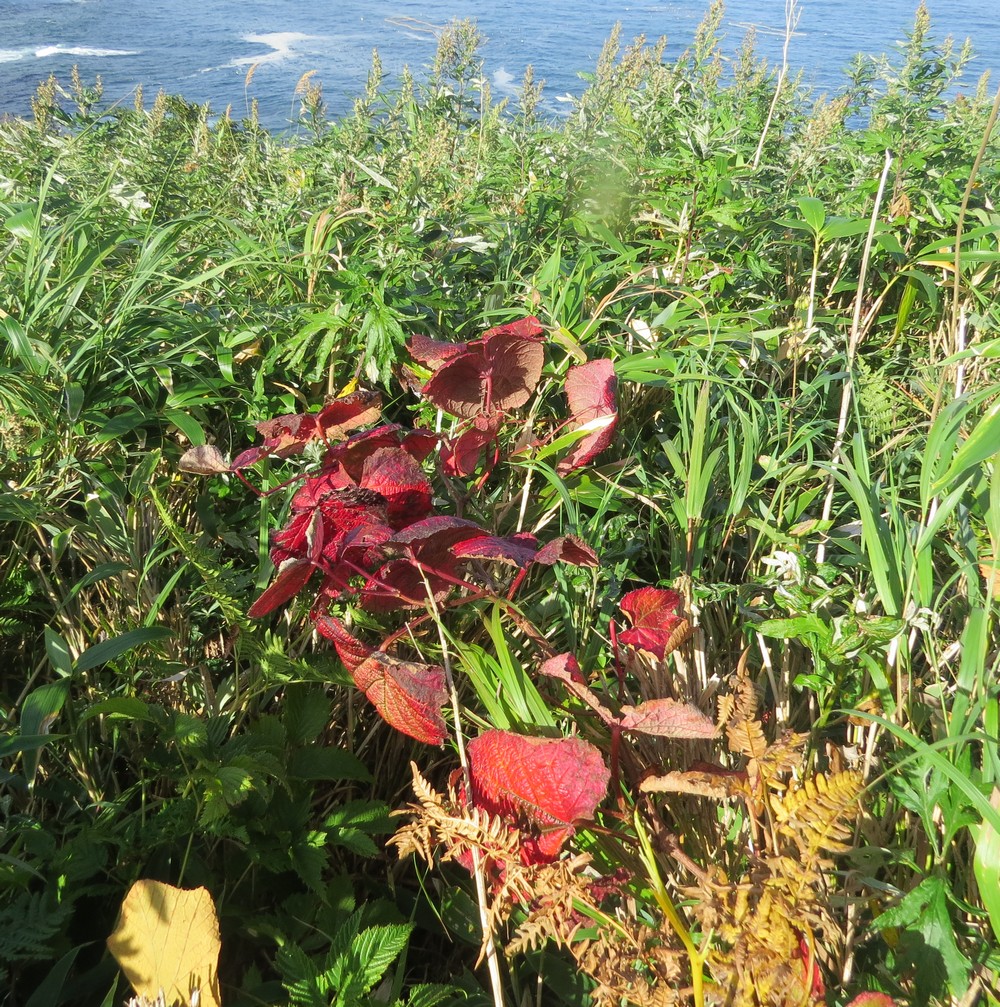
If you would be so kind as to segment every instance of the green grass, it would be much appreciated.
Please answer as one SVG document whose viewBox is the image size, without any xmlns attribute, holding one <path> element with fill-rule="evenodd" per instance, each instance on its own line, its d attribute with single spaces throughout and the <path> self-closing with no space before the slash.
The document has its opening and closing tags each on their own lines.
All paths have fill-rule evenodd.
<svg viewBox="0 0 1000 1007">
<path fill-rule="evenodd" d="M 390 811 L 411 801 L 409 760 L 442 789 L 457 758 L 410 742 L 381 723 L 299 609 L 253 621 L 244 613 L 271 576 L 269 536 L 286 521 L 284 492 L 256 499 L 235 479 L 197 480 L 176 471 L 185 448 L 211 442 L 232 455 L 255 442 L 255 422 L 312 407 L 356 384 L 382 389 L 386 418 L 406 425 L 448 423 L 405 389 L 406 337 L 471 340 L 491 325 L 534 313 L 547 328 L 546 368 L 529 413 L 534 436 L 566 419 L 562 383 L 571 363 L 610 356 L 619 380 L 616 440 L 594 465 L 560 477 L 544 452 L 509 456 L 481 486 L 440 479 L 434 490 L 442 505 L 501 533 L 577 534 L 601 554 L 598 571 L 556 568 L 527 578 L 514 612 L 489 600 L 441 614 L 441 630 L 411 644 L 452 658 L 464 724 L 566 733 L 612 744 L 567 696 L 532 677 L 540 653 L 526 626 L 535 626 L 554 653 L 573 651 L 595 686 L 618 687 L 608 640 L 620 596 L 639 585 L 679 586 L 697 613 L 693 637 L 658 673 L 657 686 L 710 703 L 743 660 L 773 725 L 805 732 L 808 772 L 850 763 L 865 775 L 864 814 L 836 865 L 820 962 L 832 1005 L 872 988 L 916 1004 L 957 1002 L 974 986 L 987 1003 L 1000 998 L 997 897 L 998 597 L 987 578 L 1000 556 L 1000 297 L 997 147 L 987 80 L 953 98 L 968 53 L 933 43 L 922 11 L 898 52 L 883 62 L 859 58 L 838 95 L 815 97 L 745 50 L 729 75 L 717 50 L 718 4 L 688 54 L 666 64 L 659 49 L 608 42 L 588 89 L 562 121 L 540 119 L 531 80 L 518 107 L 492 101 L 469 24 L 451 27 L 429 81 L 388 87 L 377 65 L 351 117 L 328 121 L 314 83 L 302 89 L 302 125 L 292 140 L 166 96 L 107 111 L 83 83 L 40 87 L 33 119 L 0 122 L 0 981 L 16 1003 L 122 1003 L 128 992 L 103 944 L 125 891 L 139 876 L 210 888 L 221 913 L 225 1004 L 340 1002 L 318 973 L 338 959 L 331 935 L 358 906 L 357 927 L 414 925 L 387 988 L 349 1002 L 387 1003 L 425 982 L 450 982 L 454 1002 L 485 1002 L 491 985 L 477 957 L 475 891 L 459 868 L 424 874 L 384 852 Z M 735 808 L 639 796 L 625 775 L 594 833 L 576 837 L 602 868 L 629 867 L 640 918 L 658 926 L 660 897 L 687 914 L 681 887 L 695 884 L 651 825 L 676 832 L 684 858 L 741 877 L 749 865 L 747 816 Z M 558 948 L 518 957 L 503 975 L 506 1002 L 584 1003 L 591 987 Z M 634 758 L 685 769 L 691 749 L 658 743 Z M 253 477 L 268 490 L 292 473 L 274 459 Z M 388 636 L 401 625 L 354 613 L 359 629 Z M 653 688 L 628 669 L 627 690 Z"/>
</svg>

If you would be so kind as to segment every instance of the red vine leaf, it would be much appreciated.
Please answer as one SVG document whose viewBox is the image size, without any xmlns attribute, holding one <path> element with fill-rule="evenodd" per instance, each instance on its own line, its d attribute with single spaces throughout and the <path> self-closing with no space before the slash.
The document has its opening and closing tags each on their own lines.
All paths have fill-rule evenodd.
<svg viewBox="0 0 1000 1007">
<path fill-rule="evenodd" d="M 577 566 L 596 567 L 600 564 L 595 552 L 584 542 L 575 536 L 565 535 L 552 540 L 540 549 L 535 557 L 535 562 L 545 565 L 552 565 L 558 562 L 563 562 Z"/>
<path fill-rule="evenodd" d="M 450 552 L 457 558 L 469 558 L 485 560 L 496 560 L 523 567 L 531 563 L 535 558 L 537 551 L 537 540 L 530 533 L 518 533 L 508 538 L 487 535 L 466 540 L 455 545 Z"/>
<path fill-rule="evenodd" d="M 566 457 L 561 460 L 557 467 L 559 473 L 564 474 L 588 463 L 610 445 L 617 422 L 616 392 L 617 382 L 612 361 L 608 359 L 598 359 L 570 369 L 566 377 L 565 390 L 576 430 L 587 428 L 589 432 L 573 445 Z"/>
<path fill-rule="evenodd" d="M 682 739 L 713 738 L 718 734 L 715 722 L 694 706 L 668 698 L 659 698 L 644 702 L 635 707 L 627 705 L 622 707 L 618 723 L 623 730 L 656 736 Z"/>
<path fill-rule="evenodd" d="M 549 658 L 538 667 L 539 674 L 566 682 L 571 682 L 576 684 L 585 685 L 586 681 L 583 675 L 577 659 L 572 653 L 565 653 Z"/>
<path fill-rule="evenodd" d="M 401 528 L 426 516 L 432 508 L 432 488 L 429 480 L 413 457 L 400 447 L 385 447 L 377 450 L 366 459 L 360 481 L 362 487 L 379 493 L 386 500 L 388 521 L 394 527 Z"/>
<path fill-rule="evenodd" d="M 468 748 L 473 804 L 516 825 L 526 823 L 538 831 L 523 851 L 528 862 L 540 863 L 556 859 L 563 842 L 575 832 L 575 823 L 592 819 L 597 806 L 606 794 L 610 774 L 598 749 L 579 738 L 554 739 L 522 736 L 499 730 L 492 730 L 471 741 Z"/>
<path fill-rule="evenodd" d="M 333 441 L 342 439 L 349 431 L 374 422 L 381 414 L 381 398 L 378 392 L 361 390 L 330 402 L 317 412 L 284 415 L 258 423 L 256 427 L 264 439 L 263 445 L 243 451 L 232 463 L 231 470 L 235 471 L 247 467 L 262 458 L 272 454 L 285 458 L 302 451 L 306 444 L 315 440 Z"/>
<path fill-rule="evenodd" d="M 316 628 L 320 634 L 333 643 L 339 657 L 345 668 L 353 674 L 362 663 L 373 653 L 373 649 L 352 635 L 340 621 L 327 615 L 320 615 L 315 621 Z"/>
<path fill-rule="evenodd" d="M 249 608 L 247 613 L 250 618 L 258 618 L 268 614 L 281 605 L 289 601 L 302 590 L 316 568 L 309 559 L 297 559 L 283 564 L 276 577 Z"/>
<path fill-rule="evenodd" d="M 447 344 L 421 337 L 412 337 L 409 344 L 411 354 L 435 371 L 423 388 L 423 395 L 436 406 L 455 416 L 473 420 L 477 416 L 508 412 L 526 403 L 538 382 L 544 362 L 544 352 L 541 342 L 542 327 L 536 318 L 528 318 L 491 329 L 479 339 L 463 344 Z"/>
<path fill-rule="evenodd" d="M 644 587 L 628 593 L 621 600 L 620 607 L 629 617 L 633 627 L 620 633 L 618 639 L 627 645 L 649 653 L 662 660 L 688 638 L 692 629 L 683 612 L 683 599 L 676 591 L 651 587 Z"/>
<path fill-rule="evenodd" d="M 354 681 L 376 708 L 384 720 L 402 733 L 425 743 L 439 745 L 444 742 L 448 732 L 440 710 L 448 699 L 443 668 L 412 662 L 407 662 L 376 650 L 351 672 Z"/>
</svg>

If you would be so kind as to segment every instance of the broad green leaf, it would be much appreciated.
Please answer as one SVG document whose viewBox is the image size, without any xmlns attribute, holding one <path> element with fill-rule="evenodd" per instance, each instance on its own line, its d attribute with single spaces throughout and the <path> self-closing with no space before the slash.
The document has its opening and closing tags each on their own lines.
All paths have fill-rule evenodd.
<svg viewBox="0 0 1000 1007">
<path fill-rule="evenodd" d="M 135 697 L 119 696 L 105 699 L 91 705 L 80 716 L 81 722 L 100 716 L 153 723 L 157 721 L 150 711 L 149 704 Z"/>
<path fill-rule="evenodd" d="M 823 202 L 816 197 L 801 197 L 796 201 L 803 218 L 812 232 L 817 235 L 822 232 L 826 218 L 826 212 Z"/>
<path fill-rule="evenodd" d="M 354 754 L 342 749 L 316 745 L 297 749 L 291 755 L 288 766 L 288 775 L 303 780 L 345 780 L 367 782 L 372 779 L 369 770 Z"/>
<path fill-rule="evenodd" d="M 70 677 L 73 672 L 73 662 L 68 645 L 63 637 L 50 627 L 46 626 L 44 632 L 46 651 L 53 669 L 62 677 Z"/>
<path fill-rule="evenodd" d="M 994 934 L 1000 942 L 1000 831 L 985 821 L 970 829 L 975 842 L 974 871 L 983 905 L 987 911 Z M 994 789 L 990 805 L 1000 811 L 1000 789 Z"/>
<path fill-rule="evenodd" d="M 140 627 L 95 645 L 84 651 L 76 661 L 75 668 L 78 673 L 109 663 L 125 653 L 141 645 L 169 638 L 173 635 L 173 631 L 166 627 Z"/>
<path fill-rule="evenodd" d="M 67 677 L 59 681 L 43 685 L 35 689 L 27 696 L 22 705 L 20 720 L 20 735 L 27 740 L 50 734 L 50 727 L 65 703 L 70 691 L 70 682 Z M 24 751 L 23 760 L 24 775 L 29 787 L 33 784 L 40 760 L 41 746 L 33 745 Z"/>
</svg>

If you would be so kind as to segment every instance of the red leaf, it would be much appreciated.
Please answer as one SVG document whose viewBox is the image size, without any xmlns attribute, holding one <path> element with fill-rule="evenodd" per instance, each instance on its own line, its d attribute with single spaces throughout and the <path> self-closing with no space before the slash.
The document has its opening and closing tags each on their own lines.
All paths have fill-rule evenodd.
<svg viewBox="0 0 1000 1007">
<path fill-rule="evenodd" d="M 559 473 L 564 474 L 588 463 L 610 445 L 617 422 L 616 393 L 617 382 L 612 361 L 605 359 L 597 359 L 569 370 L 564 384 L 575 429 L 587 426 L 593 427 L 592 431 L 575 443 L 556 468 Z"/>
<path fill-rule="evenodd" d="M 539 380 L 544 362 L 544 353 L 540 338 L 542 330 L 536 318 L 529 318 L 489 330 L 481 339 L 464 344 L 447 344 L 415 337 L 411 341 L 411 353 L 436 370 L 423 389 L 424 396 L 440 408 L 456 416 L 471 419 L 483 414 L 505 413 L 526 403 Z"/>
<path fill-rule="evenodd" d="M 483 411 L 488 413 L 496 411 L 507 413 L 525 404 L 539 381 L 544 363 L 544 351 L 538 335 L 526 335 L 514 330 L 517 323 L 490 331 L 483 339 L 488 387 Z"/>
<path fill-rule="evenodd" d="M 406 662 L 376 650 L 352 672 L 355 682 L 373 704 L 385 721 L 402 733 L 428 744 L 441 745 L 448 733 L 440 710 L 447 700 L 444 672 L 441 668 L 413 662 Z"/>
<path fill-rule="evenodd" d="M 432 508 L 432 488 L 429 480 L 412 456 L 398 446 L 379 449 L 366 459 L 360 482 L 362 487 L 378 493 L 387 500 L 387 515 L 389 523 L 398 529 L 426 516 Z"/>
<path fill-rule="evenodd" d="M 564 653 L 548 659 L 541 664 L 538 670 L 540 674 L 568 682 L 585 685 L 586 681 L 583 675 L 576 657 L 571 653 Z"/>
<path fill-rule="evenodd" d="M 264 438 L 264 445 L 242 452 L 231 465 L 233 471 L 247 467 L 263 457 L 273 453 L 283 458 L 299 452 L 311 441 L 321 439 L 328 441 L 342 439 L 349 431 L 373 422 L 379 417 L 381 410 L 380 393 L 362 390 L 327 403 L 319 412 L 283 415 L 257 424 L 257 430 Z"/>
<path fill-rule="evenodd" d="M 486 409 L 487 393 L 486 360 L 481 352 L 467 350 L 442 365 L 423 387 L 423 395 L 439 408 L 455 416 L 472 419 Z"/>
<path fill-rule="evenodd" d="M 438 340 L 419 334 L 414 334 L 407 343 L 407 348 L 413 359 L 434 371 L 445 362 L 466 351 L 466 343 L 454 343 Z"/>
<path fill-rule="evenodd" d="M 602 704 L 597 695 L 590 689 L 574 655 L 569 652 L 548 659 L 538 667 L 539 674 L 556 679 L 562 682 L 570 693 L 593 710 L 602 721 L 610 726 L 617 724 L 618 720 L 612 712 Z"/>
<path fill-rule="evenodd" d="M 527 317 L 489 329 L 484 335 L 484 340 L 499 335 L 512 335 L 522 339 L 528 339 L 543 336 L 544 330 L 538 318 L 534 316 Z"/>
<path fill-rule="evenodd" d="M 343 665 L 353 674 L 356 670 L 373 652 L 373 648 L 369 647 L 349 633 L 340 621 L 327 615 L 321 615 L 315 621 L 316 627 L 320 634 L 332 642 Z"/>
<path fill-rule="evenodd" d="M 570 535 L 565 535 L 552 540 L 540 549 L 535 558 L 535 562 L 545 565 L 552 565 L 557 562 L 563 562 L 577 566 L 596 567 L 600 564 L 596 553 L 585 543 L 577 537 Z"/>
<path fill-rule="evenodd" d="M 247 613 L 250 618 L 258 618 L 268 614 L 295 596 L 305 586 L 316 567 L 307 559 L 300 559 L 289 562 L 282 566 L 277 576 L 249 608 Z"/>
<path fill-rule="evenodd" d="M 472 427 L 464 431 L 460 436 L 443 447 L 441 454 L 443 470 L 447 475 L 465 478 L 473 474 L 478 467 L 483 448 L 492 442 L 496 436 L 495 432 Z"/>
<path fill-rule="evenodd" d="M 896 1007 L 896 1004 L 892 997 L 885 993 L 877 991 L 865 991 L 854 997 L 845 1007 Z"/>
<path fill-rule="evenodd" d="M 597 806 L 605 795 L 610 777 L 600 752 L 593 746 L 578 738 L 553 739 L 522 736 L 494 729 L 469 742 L 468 750 L 473 803 L 490 813 L 504 817 L 516 824 L 525 821 L 540 831 L 529 852 L 540 862 L 555 860 L 564 841 L 574 833 L 576 821 L 592 819 Z"/>
<path fill-rule="evenodd" d="M 458 558 L 471 558 L 485 560 L 496 560 L 520 566 L 526 566 L 534 560 L 537 550 L 536 541 L 532 535 L 522 532 L 509 538 L 487 535 L 466 540 L 455 545 L 451 550 L 452 555 Z"/>
<path fill-rule="evenodd" d="M 714 738 L 717 734 L 716 724 L 695 706 L 667 698 L 660 698 L 644 702 L 636 707 L 627 705 L 622 707 L 618 724 L 624 730 L 656 736 L 681 739 Z"/>
<path fill-rule="evenodd" d="M 650 587 L 644 587 L 628 593 L 621 600 L 620 607 L 630 618 L 634 628 L 619 633 L 618 639 L 625 644 L 647 652 L 662 660 L 690 635 L 691 627 L 683 612 L 683 599 L 676 591 Z"/>
</svg>

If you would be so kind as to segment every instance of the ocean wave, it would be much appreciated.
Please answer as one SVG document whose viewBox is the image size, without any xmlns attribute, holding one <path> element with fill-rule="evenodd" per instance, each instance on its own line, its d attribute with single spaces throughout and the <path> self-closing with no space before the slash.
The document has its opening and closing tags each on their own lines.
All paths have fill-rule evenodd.
<svg viewBox="0 0 1000 1007">
<path fill-rule="evenodd" d="M 12 62 L 20 60 L 31 54 L 31 50 L 4 49 L 0 49 L 0 63 Z"/>
<path fill-rule="evenodd" d="M 111 49 L 83 46 L 52 45 L 54 46 L 45 46 L 34 49 L 34 57 L 41 58 L 63 55 L 69 55 L 83 57 L 109 57 L 138 55 L 138 51 Z"/>
</svg>

